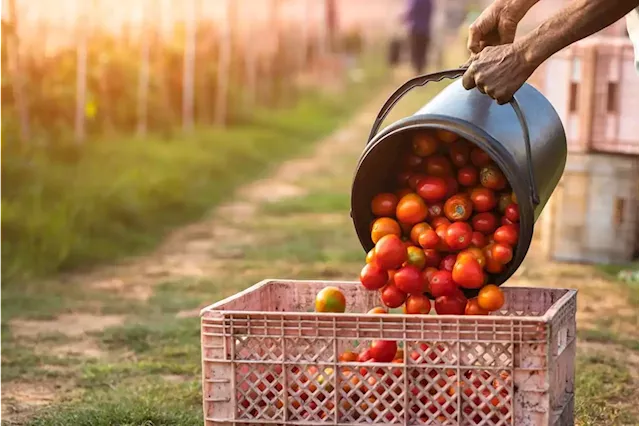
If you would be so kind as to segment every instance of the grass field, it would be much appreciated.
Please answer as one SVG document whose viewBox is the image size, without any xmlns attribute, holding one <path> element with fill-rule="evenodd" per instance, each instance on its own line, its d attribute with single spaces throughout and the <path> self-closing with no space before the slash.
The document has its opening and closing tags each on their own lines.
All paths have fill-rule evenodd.
<svg viewBox="0 0 640 426">
<path fill-rule="evenodd" d="M 3 294 L 2 358 L 3 420 L 8 413 L 14 424 L 99 426 L 116 425 L 198 425 L 202 423 L 200 384 L 199 308 L 234 293 L 266 277 L 306 279 L 355 279 L 365 257 L 353 230 L 348 213 L 350 184 L 354 167 L 373 117 L 384 98 L 379 97 L 347 126 L 315 146 L 315 150 L 299 160 L 287 162 L 266 179 L 247 186 L 207 218 L 174 233 L 153 253 L 123 264 L 43 282 L 30 281 Z M 512 284 L 579 288 L 576 425 L 638 425 L 638 318 L 637 285 L 625 283 L 598 269 L 586 266 L 542 263 L 532 255 Z M 420 92 L 400 105 L 396 115 L 413 111 L 439 87 L 435 85 Z"/>
</svg>

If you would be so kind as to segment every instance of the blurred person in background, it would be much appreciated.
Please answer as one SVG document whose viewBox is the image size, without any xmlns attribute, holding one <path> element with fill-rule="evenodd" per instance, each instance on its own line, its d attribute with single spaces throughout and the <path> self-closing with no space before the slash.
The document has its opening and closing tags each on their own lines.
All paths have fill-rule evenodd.
<svg viewBox="0 0 640 426">
<path fill-rule="evenodd" d="M 469 28 L 468 48 L 472 55 L 467 63 L 468 69 L 463 77 L 463 86 L 468 90 L 475 88 L 495 99 L 500 104 L 506 103 L 540 65 L 553 54 L 570 45 L 607 27 L 627 15 L 628 30 L 636 53 L 636 69 L 638 66 L 637 57 L 638 31 L 638 0 L 574 0 L 557 13 L 549 18 L 524 37 L 514 40 L 518 24 L 529 10 L 539 0 L 495 0 L 473 23 Z"/>
<path fill-rule="evenodd" d="M 422 74 L 427 65 L 427 54 L 430 42 L 431 26 L 433 11 L 433 4 L 432 0 L 409 0 L 407 11 L 404 18 L 408 28 L 411 61 L 415 73 Z"/>
</svg>

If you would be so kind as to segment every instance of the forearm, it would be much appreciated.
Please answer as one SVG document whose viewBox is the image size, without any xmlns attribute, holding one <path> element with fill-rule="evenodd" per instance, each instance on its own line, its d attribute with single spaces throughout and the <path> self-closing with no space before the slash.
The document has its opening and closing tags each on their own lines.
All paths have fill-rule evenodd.
<svg viewBox="0 0 640 426">
<path fill-rule="evenodd" d="M 523 19 L 526 14 L 539 0 L 506 0 L 505 10 L 509 15 L 513 17 L 516 22 L 518 22 Z"/>
<path fill-rule="evenodd" d="M 623 17 L 634 8 L 638 6 L 638 0 L 575 0 L 530 33 L 516 42 L 526 61 L 537 67 L 553 54 L 575 42 L 595 33 L 612 24 Z"/>
</svg>

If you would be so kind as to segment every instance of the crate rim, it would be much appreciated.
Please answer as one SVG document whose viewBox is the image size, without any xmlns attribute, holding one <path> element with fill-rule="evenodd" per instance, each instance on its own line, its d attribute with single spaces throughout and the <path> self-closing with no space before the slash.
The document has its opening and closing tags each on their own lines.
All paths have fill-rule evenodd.
<svg viewBox="0 0 640 426">
<path fill-rule="evenodd" d="M 570 299 L 577 296 L 578 290 L 567 288 L 553 288 L 553 290 L 562 290 L 566 293 L 561 297 L 540 316 L 525 316 L 481 315 L 450 315 L 436 316 L 428 314 L 424 315 L 392 314 L 342 313 L 294 312 L 252 311 L 218 309 L 221 307 L 243 296 L 275 282 L 282 283 L 316 283 L 323 280 L 303 280 L 272 278 L 266 278 L 244 290 L 205 307 L 201 309 L 200 314 L 201 319 L 218 320 L 231 315 L 256 315 L 271 317 L 317 316 L 328 319 L 337 318 L 356 318 L 379 319 L 383 322 L 395 322 L 409 318 L 417 318 L 427 319 L 432 317 L 434 321 L 447 320 L 453 320 L 457 323 L 461 320 L 496 321 L 496 319 L 502 319 L 506 321 L 518 320 L 531 322 L 548 323 L 558 310 Z M 358 281 L 327 281 L 327 283 L 358 285 Z M 551 289 L 546 287 L 510 287 L 506 286 L 503 288 L 512 288 L 538 290 L 543 289 Z M 205 319 L 204 314 L 213 314 Z"/>
</svg>

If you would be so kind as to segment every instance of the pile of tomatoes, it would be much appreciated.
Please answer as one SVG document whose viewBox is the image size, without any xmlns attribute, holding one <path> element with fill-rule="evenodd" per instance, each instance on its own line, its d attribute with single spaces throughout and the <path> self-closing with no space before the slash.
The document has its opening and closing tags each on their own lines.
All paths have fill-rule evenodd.
<svg viewBox="0 0 640 426">
<path fill-rule="evenodd" d="M 404 305 L 404 311 L 409 314 L 428 314 L 433 300 L 437 314 L 482 315 L 500 309 L 504 302 L 504 295 L 498 287 L 489 283 L 490 276 L 501 273 L 512 259 L 519 235 L 519 210 L 516 198 L 503 173 L 486 152 L 455 134 L 444 130 L 416 132 L 397 165 L 397 178 L 395 192 L 378 193 L 371 201 L 371 211 L 376 218 L 371 224 L 371 238 L 375 246 L 366 256 L 366 263 L 359 276 L 364 288 L 380 292 L 382 303 L 391 309 Z M 477 297 L 468 300 L 464 294 L 465 289 L 480 290 Z"/>
</svg>

